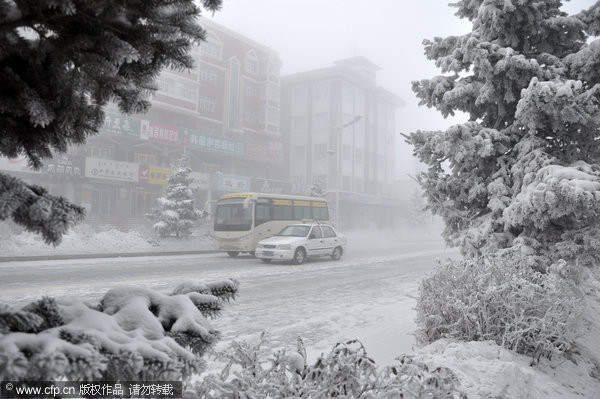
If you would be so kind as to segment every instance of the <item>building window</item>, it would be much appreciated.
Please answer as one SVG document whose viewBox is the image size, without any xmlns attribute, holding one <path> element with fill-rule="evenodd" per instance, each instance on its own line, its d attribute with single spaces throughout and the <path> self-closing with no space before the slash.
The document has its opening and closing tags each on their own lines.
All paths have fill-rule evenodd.
<svg viewBox="0 0 600 399">
<path fill-rule="evenodd" d="M 314 147 L 314 159 L 323 159 L 327 157 L 327 145 L 326 143 L 323 143 L 319 144 L 315 144 Z"/>
<path fill-rule="evenodd" d="M 222 58 L 222 50 L 223 46 L 222 43 L 214 33 L 209 32 L 205 41 L 201 42 L 200 49 L 201 55 L 210 58 L 221 60 Z"/>
<path fill-rule="evenodd" d="M 269 84 L 268 87 L 268 100 L 273 101 L 279 103 L 280 101 L 280 87 L 274 84 Z"/>
<path fill-rule="evenodd" d="M 343 160 L 346 161 L 351 161 L 352 150 L 350 145 L 343 145 Z"/>
<path fill-rule="evenodd" d="M 275 78 L 278 78 L 280 73 L 280 63 L 278 59 L 274 57 L 270 57 L 272 58 L 269 58 L 268 67 L 268 75 Z"/>
<path fill-rule="evenodd" d="M 166 77 L 161 75 L 157 80 L 157 84 L 159 91 L 172 97 L 176 97 L 177 98 L 195 102 L 196 98 L 197 91 L 194 85 L 190 85 L 189 83 L 184 83 L 180 82 L 175 79 Z"/>
<path fill-rule="evenodd" d="M 112 159 L 111 155 L 112 151 L 111 148 L 106 147 L 92 146 L 88 146 L 90 145 L 86 146 L 86 156 L 93 158 L 106 159 Z"/>
<path fill-rule="evenodd" d="M 314 116 L 313 129 L 325 129 L 329 128 L 329 114 L 325 112 L 326 113 L 316 113 Z"/>
<path fill-rule="evenodd" d="M 230 60 L 230 69 L 229 92 L 229 128 L 235 128 L 239 127 L 239 87 L 240 65 L 238 60 L 235 57 Z"/>
<path fill-rule="evenodd" d="M 257 118 L 255 112 L 248 111 L 244 111 L 244 121 L 252 123 L 255 123 Z"/>
<path fill-rule="evenodd" d="M 269 107 L 267 110 L 267 123 L 271 125 L 275 125 L 278 126 L 279 122 L 279 111 L 278 109 L 273 107 Z"/>
<path fill-rule="evenodd" d="M 349 176 L 343 176 L 343 178 L 342 189 L 345 191 L 350 191 L 351 189 L 351 177 Z"/>
<path fill-rule="evenodd" d="M 205 83 L 212 85 L 217 85 L 218 77 L 217 73 L 212 72 L 204 69 L 201 69 L 199 73 L 200 80 Z"/>
<path fill-rule="evenodd" d="M 134 154 L 134 162 L 139 164 L 150 165 L 156 165 L 156 156 L 152 154 L 136 152 Z"/>
<path fill-rule="evenodd" d="M 329 97 L 329 84 L 328 80 L 323 82 L 315 83 L 313 89 L 313 100 L 316 102 L 324 102 L 328 101 Z"/>
<path fill-rule="evenodd" d="M 258 95 L 258 90 L 256 87 L 249 85 L 245 85 L 244 91 L 245 95 L 245 96 L 252 97 L 257 97 Z"/>
<path fill-rule="evenodd" d="M 361 149 L 356 149 L 355 154 L 355 163 L 360 164 L 358 163 L 362 163 L 363 155 L 363 150 Z"/>
<path fill-rule="evenodd" d="M 131 214 L 136 216 L 143 215 L 149 211 L 156 206 L 156 194 L 137 190 L 131 190 Z"/>
<path fill-rule="evenodd" d="M 198 102 L 198 106 L 200 110 L 214 113 L 215 111 L 216 113 L 216 102 L 213 98 L 205 96 L 199 96 Z"/>
<path fill-rule="evenodd" d="M 295 131 L 302 132 L 306 131 L 307 127 L 307 120 L 306 116 L 294 116 L 292 120 L 292 130 Z"/>
<path fill-rule="evenodd" d="M 292 147 L 292 158 L 295 164 L 303 164 L 306 158 L 306 151 L 305 146 L 301 145 L 296 145 Z"/>
<path fill-rule="evenodd" d="M 246 53 L 245 60 L 245 71 L 254 74 L 259 74 L 259 63 L 258 58 L 255 53 L 254 50 L 250 50 L 250 51 Z"/>
</svg>

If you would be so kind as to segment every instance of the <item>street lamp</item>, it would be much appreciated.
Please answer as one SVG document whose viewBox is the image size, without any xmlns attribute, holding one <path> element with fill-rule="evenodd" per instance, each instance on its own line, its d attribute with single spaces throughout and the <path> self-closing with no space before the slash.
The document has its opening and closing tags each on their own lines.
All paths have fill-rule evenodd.
<svg viewBox="0 0 600 399">
<path fill-rule="evenodd" d="M 334 127 L 337 131 L 337 149 L 336 147 L 337 155 L 336 185 L 337 186 L 336 195 L 336 207 L 335 224 L 336 228 L 339 228 L 340 202 L 340 196 L 342 177 L 342 133 L 344 128 L 351 126 L 355 124 L 360 121 L 362 117 L 361 115 L 357 115 L 350 121 L 340 126 Z M 333 150 L 327 151 L 331 154 L 333 154 Z"/>
</svg>

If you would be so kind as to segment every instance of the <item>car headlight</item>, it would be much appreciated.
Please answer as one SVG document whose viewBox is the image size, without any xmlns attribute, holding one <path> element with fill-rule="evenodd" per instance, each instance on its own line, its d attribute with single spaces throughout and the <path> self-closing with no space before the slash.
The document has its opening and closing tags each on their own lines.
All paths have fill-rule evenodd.
<svg viewBox="0 0 600 399">
<path fill-rule="evenodd" d="M 285 250 L 289 250 L 291 249 L 291 245 L 289 244 L 282 244 L 277 246 L 277 249 Z"/>
</svg>

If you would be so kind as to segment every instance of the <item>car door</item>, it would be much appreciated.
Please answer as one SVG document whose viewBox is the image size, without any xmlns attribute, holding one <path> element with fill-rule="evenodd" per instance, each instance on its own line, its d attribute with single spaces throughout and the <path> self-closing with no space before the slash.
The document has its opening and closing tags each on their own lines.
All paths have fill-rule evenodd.
<svg viewBox="0 0 600 399">
<path fill-rule="evenodd" d="M 307 256 L 318 256 L 324 254 L 324 245 L 322 232 L 320 226 L 313 226 L 308 236 L 307 245 Z"/>
<path fill-rule="evenodd" d="M 332 227 L 328 226 L 320 226 L 323 234 L 323 239 L 324 245 L 323 250 L 324 254 L 330 255 L 333 251 L 333 250 L 338 244 L 338 238 L 335 233 Z"/>
</svg>

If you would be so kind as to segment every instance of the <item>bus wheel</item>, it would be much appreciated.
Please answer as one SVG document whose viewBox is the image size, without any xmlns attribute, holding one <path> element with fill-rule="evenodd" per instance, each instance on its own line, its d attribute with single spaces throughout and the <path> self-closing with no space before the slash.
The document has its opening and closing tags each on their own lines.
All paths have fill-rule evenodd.
<svg viewBox="0 0 600 399">
<path fill-rule="evenodd" d="M 304 249 L 305 248 L 297 248 L 294 254 L 293 261 L 295 264 L 299 265 L 303 263 L 306 259 L 306 253 Z"/>
<path fill-rule="evenodd" d="M 255 251 L 251 251 L 249 252 L 250 256 L 255 257 Z"/>
<path fill-rule="evenodd" d="M 239 252 L 240 251 L 227 251 L 227 253 L 229 256 L 233 258 L 238 256 Z"/>
</svg>

